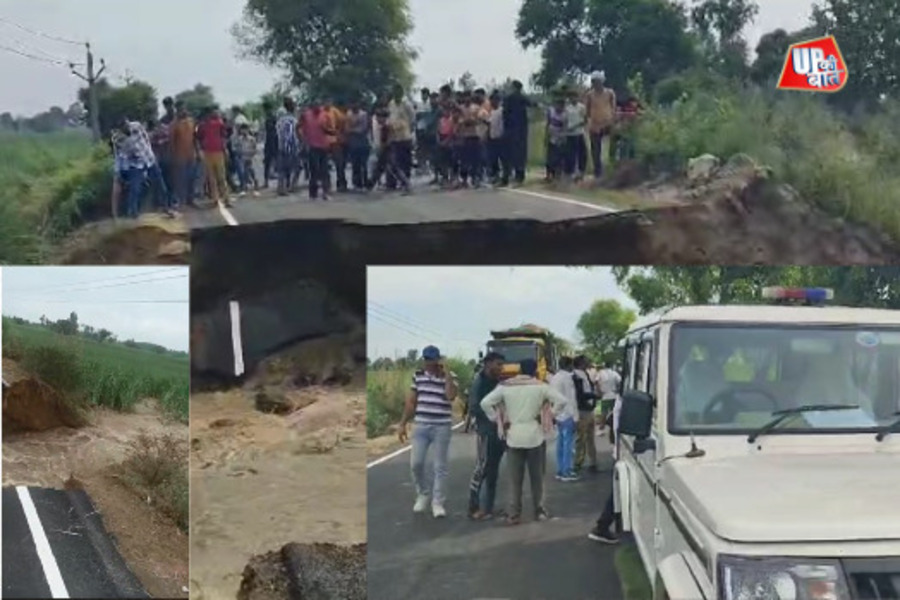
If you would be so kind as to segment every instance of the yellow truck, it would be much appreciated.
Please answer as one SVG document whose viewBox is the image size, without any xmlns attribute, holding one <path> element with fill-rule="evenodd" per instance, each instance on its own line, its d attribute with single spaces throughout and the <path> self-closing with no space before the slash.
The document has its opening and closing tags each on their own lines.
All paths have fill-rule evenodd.
<svg viewBox="0 0 900 600">
<path fill-rule="evenodd" d="M 505 379 L 517 375 L 519 371 L 519 362 L 526 359 L 532 359 L 536 361 L 538 366 L 538 378 L 547 381 L 552 373 L 558 369 L 558 357 L 550 331 L 536 325 L 527 324 L 516 328 L 499 331 L 491 331 L 491 340 L 487 342 L 487 351 L 500 353 L 506 358 L 501 378 Z"/>
</svg>

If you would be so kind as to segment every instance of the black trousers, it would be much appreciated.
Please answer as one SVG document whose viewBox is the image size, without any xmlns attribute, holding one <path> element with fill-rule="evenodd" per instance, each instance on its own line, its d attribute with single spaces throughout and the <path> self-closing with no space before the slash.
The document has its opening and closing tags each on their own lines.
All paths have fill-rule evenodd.
<svg viewBox="0 0 900 600">
<path fill-rule="evenodd" d="M 464 181 L 468 179 L 473 183 L 480 182 L 482 178 L 483 171 L 482 162 L 482 146 L 480 137 L 468 137 L 463 140 L 463 150 L 461 176 Z"/>
<path fill-rule="evenodd" d="M 601 532 L 609 532 L 614 523 L 617 529 L 621 529 L 621 521 L 620 514 L 615 512 L 614 500 L 615 488 L 614 486 L 608 497 L 603 510 L 596 522 L 597 529 Z"/>
<path fill-rule="evenodd" d="M 272 174 L 272 169 L 276 166 L 278 153 L 276 147 L 265 147 L 264 152 L 264 180 L 267 187 Z"/>
<path fill-rule="evenodd" d="M 346 146 L 338 143 L 331 151 L 331 158 L 335 168 L 336 176 L 336 189 L 339 191 L 347 191 L 347 180 L 346 173 L 348 160 Z"/>
<path fill-rule="evenodd" d="M 571 135 L 566 138 L 566 150 L 565 171 L 567 175 L 572 175 L 576 173 L 584 174 L 587 166 L 587 146 L 583 135 Z"/>
<path fill-rule="evenodd" d="M 602 153 L 602 142 L 606 132 L 590 133 L 590 146 L 592 163 L 595 177 L 598 178 L 602 175 L 603 168 Z"/>
<path fill-rule="evenodd" d="M 506 145 L 507 157 L 509 164 L 510 174 L 516 182 L 520 183 L 524 182 L 526 165 L 528 156 L 528 130 L 525 126 L 524 129 L 508 131 L 504 136 Z"/>
<path fill-rule="evenodd" d="M 487 144 L 488 156 L 488 173 L 492 180 L 501 180 L 508 181 L 509 171 L 506 154 L 504 138 L 496 138 L 494 139 L 489 139 Z"/>
<path fill-rule="evenodd" d="M 506 449 L 506 443 L 500 439 L 496 432 L 483 433 L 479 431 L 477 442 L 477 456 L 476 465 L 470 481 L 469 511 L 470 515 L 483 507 L 485 513 L 493 513 L 496 497 L 497 484 L 499 476 L 499 468 Z M 481 502 L 483 489 L 484 503 Z"/>
<path fill-rule="evenodd" d="M 318 148 L 310 148 L 308 157 L 309 173 L 309 197 L 313 199 L 317 198 L 320 186 L 326 196 L 330 188 L 330 178 L 328 161 L 329 159 L 329 154 L 327 150 Z"/>
<path fill-rule="evenodd" d="M 361 145 L 357 146 L 351 146 L 347 148 L 348 156 L 351 166 L 351 179 L 354 189 L 360 190 L 366 187 L 368 182 L 368 174 L 367 174 L 370 149 L 368 145 Z"/>
</svg>

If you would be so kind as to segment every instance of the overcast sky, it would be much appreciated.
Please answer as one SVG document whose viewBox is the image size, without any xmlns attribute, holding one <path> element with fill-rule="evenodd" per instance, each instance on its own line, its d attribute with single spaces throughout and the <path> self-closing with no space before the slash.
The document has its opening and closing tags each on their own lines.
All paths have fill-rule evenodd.
<svg viewBox="0 0 900 600">
<path fill-rule="evenodd" d="M 259 65 L 238 61 L 230 31 L 231 25 L 240 19 L 245 0 L 160 0 L 124 3 L 119 0 L 0 0 L 0 44 L 32 55 L 84 62 L 82 48 L 35 35 L 10 25 L 10 21 L 42 33 L 73 40 L 91 39 L 98 57 L 105 57 L 112 75 L 120 77 L 127 73 L 156 85 L 161 96 L 174 94 L 201 82 L 212 86 L 220 102 L 227 105 L 254 99 L 269 89 L 279 75 Z M 509 76 L 525 81 L 540 66 L 537 52 L 524 53 L 513 35 L 521 0 L 409 0 L 415 26 L 410 43 L 421 53 L 414 69 L 421 85 L 432 86 L 470 70 L 478 81 L 502 80 Z M 81 81 L 68 73 L 69 69 L 22 57 L 0 48 L 0 110 L 31 115 L 57 105 L 67 108 L 74 100 Z M 753 46 L 762 33 L 781 27 L 789 30 L 802 27 L 808 20 L 811 0 L 757 0 L 761 11 L 747 35 Z"/>
<path fill-rule="evenodd" d="M 67 319 L 72 311 L 77 312 L 79 323 L 110 330 L 121 340 L 133 339 L 137 341 L 154 343 L 176 351 L 189 351 L 189 280 L 188 267 L 105 267 L 4 267 L 2 273 L 2 298 L 0 302 L 3 315 L 23 317 L 31 321 L 38 321 L 42 315 L 51 320 Z"/>
<path fill-rule="evenodd" d="M 600 299 L 614 299 L 636 311 L 636 306 L 625 293 L 618 288 L 609 268 L 529 267 L 468 267 L 369 267 L 367 275 L 368 302 L 367 331 L 368 354 L 369 358 L 402 356 L 412 349 L 419 351 L 426 345 L 436 344 L 446 356 L 476 358 L 479 350 L 483 350 L 491 331 L 532 323 L 548 328 L 557 335 L 577 343 L 576 322 L 593 302 Z"/>
</svg>

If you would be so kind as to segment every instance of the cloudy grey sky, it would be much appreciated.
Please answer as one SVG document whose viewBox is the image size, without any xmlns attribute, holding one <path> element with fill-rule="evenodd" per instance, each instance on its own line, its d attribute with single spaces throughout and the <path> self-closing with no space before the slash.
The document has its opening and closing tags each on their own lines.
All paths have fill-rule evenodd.
<svg viewBox="0 0 900 600">
<path fill-rule="evenodd" d="M 260 65 L 238 61 L 230 32 L 231 25 L 240 19 L 245 0 L 160 0 L 124 3 L 117 0 L 0 0 L 0 45 L 45 58 L 52 56 L 65 60 L 84 61 L 81 48 L 37 36 L 10 25 L 10 21 L 42 33 L 75 40 L 91 39 L 98 57 L 105 57 L 112 75 L 120 77 L 128 73 L 154 84 L 162 95 L 173 94 L 202 82 L 212 86 L 222 104 L 240 103 L 260 96 L 279 76 Z M 420 84 L 431 86 L 469 70 L 480 82 L 513 76 L 524 81 L 539 67 L 538 53 L 524 53 L 513 35 L 521 0 L 409 0 L 415 27 L 410 43 L 421 52 L 415 68 Z M 68 73 L 67 68 L 18 56 L 0 48 L 0 112 L 29 115 L 56 105 L 66 107 L 73 102 L 81 81 Z M 762 33 L 780 27 L 793 30 L 807 23 L 811 0 L 758 0 L 760 12 L 748 35 L 753 45 Z"/>
<path fill-rule="evenodd" d="M 473 358 L 483 349 L 491 331 L 532 323 L 548 328 L 556 334 L 577 343 L 576 323 L 579 317 L 597 299 L 615 299 L 628 308 L 637 309 L 629 297 L 619 289 L 609 269 L 601 267 L 590 269 L 561 267 L 369 267 L 367 275 L 368 304 L 367 327 L 368 357 L 402 356 L 412 349 L 421 350 L 425 345 L 436 344 L 445 355 Z"/>
<path fill-rule="evenodd" d="M 122 340 L 131 338 L 137 341 L 155 343 L 176 351 L 189 351 L 189 275 L 186 267 L 5 267 L 2 271 L 2 297 L 0 301 L 3 315 L 22 317 L 35 322 L 43 315 L 52 320 L 66 319 L 73 310 L 77 313 L 80 323 L 108 329 Z"/>
</svg>

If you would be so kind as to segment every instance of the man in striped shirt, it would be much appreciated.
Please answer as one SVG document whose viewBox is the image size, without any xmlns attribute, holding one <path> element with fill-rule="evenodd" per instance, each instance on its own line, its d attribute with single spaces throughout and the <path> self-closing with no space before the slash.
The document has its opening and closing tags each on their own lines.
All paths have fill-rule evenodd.
<svg viewBox="0 0 900 600">
<path fill-rule="evenodd" d="M 425 512 L 430 499 L 434 518 L 446 517 L 445 503 L 446 493 L 445 486 L 448 476 L 448 454 L 452 431 L 452 402 L 456 398 L 458 389 L 453 374 L 446 371 L 439 349 L 434 346 L 427 346 L 423 351 L 424 369 L 415 372 L 406 401 L 404 413 L 400 424 L 399 439 L 404 444 L 407 439 L 407 423 L 414 418 L 414 425 L 411 443 L 411 469 L 417 495 L 413 510 L 417 513 Z M 434 445 L 432 485 L 428 485 L 425 468 L 428 449 Z"/>
</svg>

